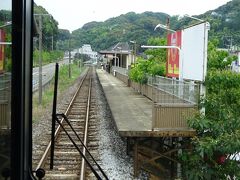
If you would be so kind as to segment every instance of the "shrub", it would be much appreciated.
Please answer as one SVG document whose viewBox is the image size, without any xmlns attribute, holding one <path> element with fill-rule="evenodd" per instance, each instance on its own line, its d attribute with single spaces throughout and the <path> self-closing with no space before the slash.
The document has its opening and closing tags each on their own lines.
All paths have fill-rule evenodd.
<svg viewBox="0 0 240 180">
<path fill-rule="evenodd" d="M 182 157 L 184 165 L 184 170 L 185 176 L 189 179 L 226 179 L 226 174 L 231 177 L 236 176 L 238 180 L 240 177 L 240 167 L 234 156 L 240 152 L 240 109 L 239 111 L 240 103 L 240 74 L 227 71 L 211 71 L 206 78 L 206 87 L 207 91 L 206 98 L 202 101 L 202 105 L 206 108 L 205 115 L 198 114 L 193 118 L 188 121 L 190 127 L 194 128 L 197 132 L 197 136 L 192 139 L 193 148 L 191 152 L 185 152 Z"/>
</svg>

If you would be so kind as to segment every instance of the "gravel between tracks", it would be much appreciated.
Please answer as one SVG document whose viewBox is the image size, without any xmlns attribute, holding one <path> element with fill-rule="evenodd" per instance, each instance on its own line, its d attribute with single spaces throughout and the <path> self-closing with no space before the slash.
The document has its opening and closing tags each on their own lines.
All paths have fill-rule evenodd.
<svg viewBox="0 0 240 180">
<path fill-rule="evenodd" d="M 100 158 L 101 162 L 100 161 L 101 166 L 111 180 L 129 180 L 133 179 L 133 159 L 126 155 L 126 142 L 119 137 L 114 125 L 111 113 L 103 92 L 98 80 L 95 79 L 94 81 L 97 82 L 96 88 L 97 110 L 97 117 L 100 122 L 99 129 L 100 142 L 99 145 Z M 49 107 L 45 114 L 38 122 L 33 125 L 33 157 L 35 152 L 39 148 L 39 142 L 43 141 L 42 132 L 49 133 L 51 117 L 51 107 Z M 60 109 L 63 104 L 65 104 L 71 100 L 71 98 L 76 90 L 78 81 L 66 91 L 58 97 L 59 102 L 58 103 L 58 109 Z M 146 175 L 142 174 L 138 179 L 147 179 Z M 46 141 L 46 139 L 43 140 Z"/>
</svg>

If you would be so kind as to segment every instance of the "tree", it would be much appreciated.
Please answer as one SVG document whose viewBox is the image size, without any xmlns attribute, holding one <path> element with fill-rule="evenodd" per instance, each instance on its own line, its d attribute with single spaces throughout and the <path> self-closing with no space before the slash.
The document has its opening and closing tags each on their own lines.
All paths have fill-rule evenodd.
<svg viewBox="0 0 240 180">
<path fill-rule="evenodd" d="M 154 28 L 160 21 L 164 23 L 169 15 L 162 13 L 145 12 L 140 14 L 137 14 L 133 12 L 129 12 L 129 13 L 121 15 L 117 17 L 109 19 L 103 22 L 91 22 L 86 24 L 82 27 L 72 32 L 73 37 L 75 42 L 73 44 L 79 47 L 83 44 L 91 44 L 96 51 L 106 49 L 110 47 L 118 42 L 129 42 L 131 39 L 139 43 L 137 44 L 146 44 L 148 39 L 153 36 L 157 36 L 157 34 L 154 30 Z"/>
<path fill-rule="evenodd" d="M 188 121 L 190 127 L 196 130 L 197 135 L 191 139 L 192 147 L 191 151 L 184 151 L 182 158 L 184 170 L 183 169 L 184 174 L 187 179 L 226 179 L 227 176 L 240 178 L 240 170 L 239 161 L 236 160 L 236 156 L 240 151 L 240 109 L 239 111 L 240 103 L 240 74 L 225 70 L 228 64 L 222 61 L 223 57 L 228 58 L 227 54 L 217 52 L 213 45 L 213 41 L 209 48 L 210 53 L 208 58 L 209 62 L 209 69 L 205 83 L 206 87 L 206 98 L 201 100 L 200 107 L 206 107 L 205 115 L 199 113 Z"/>
<path fill-rule="evenodd" d="M 144 84 L 147 83 L 147 75 L 154 75 L 152 76 L 158 75 L 162 76 L 166 74 L 166 49 L 149 49 L 145 51 L 145 53 L 148 57 L 148 59 L 138 58 L 135 67 L 133 67 L 130 71 L 130 79 L 137 82 Z M 148 44 L 151 45 L 166 45 L 166 39 L 158 38 L 151 38 L 148 40 Z"/>
<path fill-rule="evenodd" d="M 146 55 L 149 55 L 149 59 L 153 59 L 158 63 L 166 63 L 167 54 L 167 50 L 166 49 L 162 49 L 158 48 L 160 49 L 147 49 L 145 52 Z M 148 41 L 147 43 L 148 45 L 157 46 L 161 46 L 161 45 L 163 46 L 167 44 L 166 39 L 167 38 L 155 38 L 151 37 Z"/>
<path fill-rule="evenodd" d="M 58 36 L 57 38 L 58 40 L 56 44 L 56 48 L 59 50 L 65 50 L 63 51 L 69 50 L 69 41 L 71 38 L 71 32 L 70 34 L 69 30 L 63 29 L 59 29 L 58 32 Z"/>
<path fill-rule="evenodd" d="M 44 50 L 51 50 L 53 45 L 53 47 L 56 47 L 56 40 L 58 36 L 58 22 L 41 6 L 36 6 L 38 5 L 34 4 L 34 14 L 38 14 L 37 16 L 35 16 L 37 23 L 39 23 L 39 13 L 40 14 L 42 14 L 42 22 L 43 28 L 42 26 L 43 42 L 44 46 L 43 47 Z M 53 40 L 55 41 L 52 41 Z"/>
<path fill-rule="evenodd" d="M 222 70 L 226 69 L 231 65 L 232 61 L 236 60 L 237 58 L 237 56 L 230 56 L 228 52 L 221 50 L 217 50 L 216 46 L 217 47 L 219 43 L 220 42 L 216 39 L 209 41 L 208 46 L 208 70 L 212 70 L 217 69 Z"/>
<path fill-rule="evenodd" d="M 0 10 L 0 22 L 7 22 L 11 21 L 12 17 L 11 16 L 11 11 L 7 10 Z M 5 23 L 0 23 L 3 24 Z"/>
</svg>

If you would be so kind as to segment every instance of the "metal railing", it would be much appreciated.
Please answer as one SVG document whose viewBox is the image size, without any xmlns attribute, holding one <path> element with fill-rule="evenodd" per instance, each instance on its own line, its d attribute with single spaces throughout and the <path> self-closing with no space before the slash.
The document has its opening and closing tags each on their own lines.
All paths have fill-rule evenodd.
<svg viewBox="0 0 240 180">
<path fill-rule="evenodd" d="M 11 105 L 10 107 L 11 97 L 11 74 L 9 73 L 5 73 L 0 75 L 0 128 L 9 128 L 10 126 L 10 111 Z"/>
<path fill-rule="evenodd" d="M 170 78 L 159 76 L 152 76 L 148 75 L 148 80 L 147 85 L 142 85 L 138 83 L 132 82 L 131 81 L 131 86 L 136 90 L 140 92 L 144 95 L 145 95 L 151 99 L 156 103 L 175 104 L 188 104 L 197 105 L 199 101 L 200 96 L 200 85 L 195 83 L 191 81 L 181 81 L 174 78 Z M 112 71 L 113 69 L 113 74 L 123 81 L 123 82 L 128 83 L 128 80 L 124 81 L 122 78 L 123 75 L 125 80 L 126 79 L 128 78 L 128 71 L 126 68 L 122 68 L 113 66 Z"/>
<path fill-rule="evenodd" d="M 199 84 L 197 84 L 193 82 L 180 81 L 175 79 L 158 76 L 153 77 L 149 76 L 148 79 L 148 85 L 152 86 L 154 90 L 153 91 L 153 98 L 154 102 L 159 103 L 175 104 L 179 103 L 188 104 L 192 104 L 196 105 L 199 101 Z"/>
<path fill-rule="evenodd" d="M 0 103 L 9 101 L 10 90 L 11 88 L 10 89 L 11 85 L 11 74 L 9 73 L 3 73 L 5 74 L 0 74 Z"/>
<path fill-rule="evenodd" d="M 153 105 L 152 110 L 152 130 L 170 131 L 176 133 L 181 132 L 183 136 L 190 136 L 194 135 L 195 131 L 187 126 L 187 118 L 192 117 L 196 111 L 197 113 L 197 106 L 199 99 L 199 90 L 200 85 L 193 82 L 179 81 L 180 80 L 165 77 L 157 76 L 148 76 L 148 84 L 141 84 L 133 81 L 129 81 L 127 76 L 116 70 L 116 77 L 124 82 L 122 76 L 125 76 L 124 79 L 127 79 L 129 85 L 136 91 L 147 97 L 152 100 Z"/>
<path fill-rule="evenodd" d="M 128 75 L 128 69 L 120 67 L 114 66 L 112 66 L 112 72 L 114 72 L 114 70 L 121 74 L 126 75 Z"/>
</svg>

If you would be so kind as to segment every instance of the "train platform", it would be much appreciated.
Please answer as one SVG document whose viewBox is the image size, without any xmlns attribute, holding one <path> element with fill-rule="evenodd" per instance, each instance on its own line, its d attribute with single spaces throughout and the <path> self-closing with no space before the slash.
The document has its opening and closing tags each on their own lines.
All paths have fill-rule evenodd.
<svg viewBox="0 0 240 180">
<path fill-rule="evenodd" d="M 173 123 L 169 123 L 171 128 L 165 128 L 165 124 L 168 124 L 169 122 L 162 124 L 163 128 L 153 128 L 153 110 L 154 110 L 152 101 L 146 97 L 140 94 L 131 88 L 127 86 L 127 84 L 105 71 L 100 69 L 96 69 L 98 77 L 101 84 L 110 108 L 118 131 L 121 137 L 190 137 L 194 136 L 196 132 L 192 129 L 187 127 L 181 127 L 181 117 L 189 113 L 186 106 L 180 107 L 174 106 L 169 110 L 165 110 L 169 107 L 163 110 L 164 114 L 161 118 L 165 119 L 161 122 L 169 121 L 172 120 L 168 118 L 176 119 Z M 156 116 L 161 116 L 161 114 L 159 115 Z"/>
<path fill-rule="evenodd" d="M 120 136 L 127 137 L 143 137 L 152 136 L 152 101 L 147 98 L 134 91 L 134 90 L 112 75 L 101 69 L 96 69 L 97 73 L 104 92 L 112 113 L 117 129 L 119 132 Z"/>
</svg>

